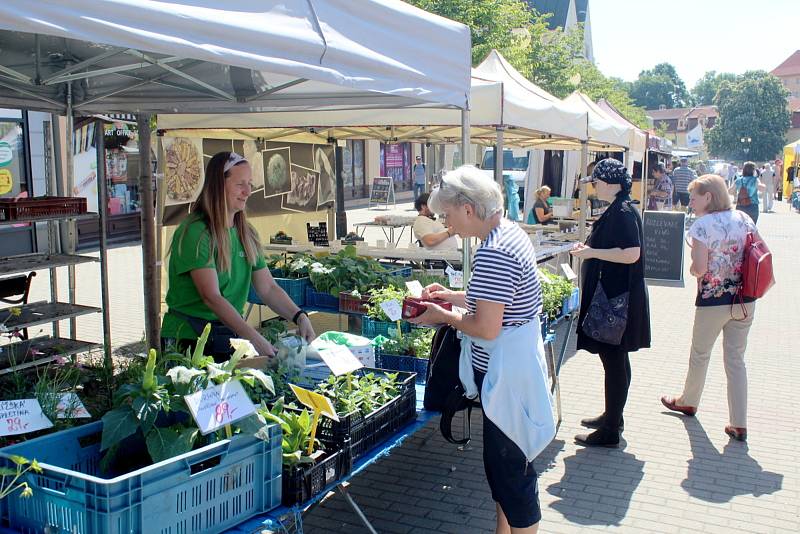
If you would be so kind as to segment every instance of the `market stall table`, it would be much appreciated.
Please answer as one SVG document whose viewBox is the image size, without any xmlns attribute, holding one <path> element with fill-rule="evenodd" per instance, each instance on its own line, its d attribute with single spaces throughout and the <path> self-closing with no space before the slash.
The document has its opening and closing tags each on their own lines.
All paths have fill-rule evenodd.
<svg viewBox="0 0 800 534">
<path fill-rule="evenodd" d="M 398 246 L 406 228 L 413 226 L 413 221 L 379 222 L 373 221 L 371 222 L 355 223 L 356 232 L 360 232 L 358 236 L 363 237 L 367 228 L 376 227 L 381 229 L 388 242 Z M 409 243 L 413 242 L 413 232 L 409 229 Z M 395 241 L 395 230 L 400 228 L 400 231 Z"/>
</svg>

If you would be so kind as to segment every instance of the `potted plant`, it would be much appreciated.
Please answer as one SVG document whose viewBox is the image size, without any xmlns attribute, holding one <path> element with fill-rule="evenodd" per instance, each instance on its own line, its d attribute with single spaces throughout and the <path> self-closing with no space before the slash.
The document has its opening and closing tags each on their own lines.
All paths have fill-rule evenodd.
<svg viewBox="0 0 800 534">
<path fill-rule="evenodd" d="M 416 380 L 419 383 L 425 382 L 432 343 L 436 330 L 427 328 L 412 329 L 409 333 L 399 336 L 381 339 L 377 357 L 377 367 L 389 370 L 412 372 L 417 373 Z"/>
<path fill-rule="evenodd" d="M 282 230 L 270 237 L 270 244 L 277 244 L 292 245 L 292 237 L 288 235 Z"/>
<path fill-rule="evenodd" d="M 379 335 L 386 337 L 395 337 L 399 331 L 400 334 L 411 331 L 411 324 L 404 321 L 391 321 L 381 306 L 381 304 L 393 300 L 397 301 L 401 307 L 404 299 L 407 295 L 407 290 L 398 287 L 394 285 L 389 285 L 382 288 L 370 290 L 368 303 L 365 307 L 367 313 L 362 322 L 362 335 L 369 338 L 373 338 Z"/>
</svg>

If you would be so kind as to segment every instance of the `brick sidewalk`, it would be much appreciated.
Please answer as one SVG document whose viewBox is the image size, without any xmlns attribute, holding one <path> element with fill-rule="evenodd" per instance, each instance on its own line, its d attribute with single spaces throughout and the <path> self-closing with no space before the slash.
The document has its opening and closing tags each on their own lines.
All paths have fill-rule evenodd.
<svg viewBox="0 0 800 534">
<path fill-rule="evenodd" d="M 663 394 L 679 394 L 686 372 L 692 324 L 694 291 L 690 281 L 683 289 L 652 287 L 650 293 L 654 348 L 632 355 L 633 379 L 626 415 L 625 447 L 618 450 L 586 449 L 573 445 L 573 435 L 582 431 L 578 419 L 602 412 L 602 368 L 596 356 L 571 350 L 561 373 L 564 420 L 555 440 L 536 462 L 543 515 L 540 532 L 575 532 L 611 529 L 622 532 L 797 532 L 800 528 L 800 449 L 793 438 L 800 427 L 800 403 L 794 396 L 800 377 L 797 343 L 792 341 L 800 311 L 800 272 L 795 267 L 800 238 L 800 216 L 789 213 L 786 204 L 777 203 L 779 213 L 761 215 L 759 226 L 776 256 L 777 285 L 758 305 L 747 356 L 750 389 L 748 443 L 731 442 L 722 430 L 727 421 L 727 402 L 720 341 L 715 349 L 700 410 L 696 419 L 666 414 L 658 399 Z M 475 415 L 473 429 L 475 440 L 469 451 L 461 451 L 443 441 L 438 432 L 438 421 L 433 421 L 392 453 L 352 479 L 351 493 L 380 533 L 476 533 L 493 531 L 495 513 L 481 464 L 480 418 Z M 366 531 L 338 493 L 305 517 L 306 532 L 314 534 Z"/>
</svg>

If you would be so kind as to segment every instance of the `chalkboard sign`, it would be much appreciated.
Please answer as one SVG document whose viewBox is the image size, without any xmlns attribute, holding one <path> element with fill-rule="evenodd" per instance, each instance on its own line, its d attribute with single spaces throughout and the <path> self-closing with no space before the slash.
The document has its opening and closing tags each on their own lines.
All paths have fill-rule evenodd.
<svg viewBox="0 0 800 534">
<path fill-rule="evenodd" d="M 679 282 L 683 281 L 683 265 L 685 225 L 685 212 L 671 212 L 645 211 L 643 221 L 645 261 L 645 278 L 652 280 L 672 281 Z"/>
<path fill-rule="evenodd" d="M 369 205 L 370 208 L 373 204 L 377 205 L 384 204 L 388 209 L 389 200 L 391 195 L 392 202 L 396 203 L 393 181 L 391 177 L 374 177 L 371 186 Z"/>
<path fill-rule="evenodd" d="M 325 222 L 320 222 L 318 227 L 313 227 L 310 223 L 306 223 L 308 240 L 315 246 L 329 246 L 328 238 L 327 223 Z"/>
</svg>

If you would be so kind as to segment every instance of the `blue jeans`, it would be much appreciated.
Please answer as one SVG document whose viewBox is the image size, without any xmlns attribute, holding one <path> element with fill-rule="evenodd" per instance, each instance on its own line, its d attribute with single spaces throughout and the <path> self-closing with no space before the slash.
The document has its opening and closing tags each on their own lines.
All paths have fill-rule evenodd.
<svg viewBox="0 0 800 534">
<path fill-rule="evenodd" d="M 423 184 L 414 183 L 413 188 L 414 196 L 414 200 L 416 200 L 419 196 L 425 192 L 425 186 L 424 182 Z"/>
</svg>

